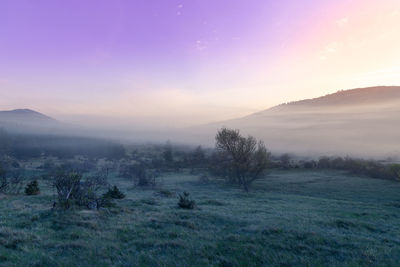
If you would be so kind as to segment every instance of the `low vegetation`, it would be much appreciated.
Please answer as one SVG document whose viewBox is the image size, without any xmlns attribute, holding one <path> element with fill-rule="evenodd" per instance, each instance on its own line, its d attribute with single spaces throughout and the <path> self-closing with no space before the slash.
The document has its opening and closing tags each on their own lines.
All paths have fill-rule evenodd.
<svg viewBox="0 0 400 267">
<path fill-rule="evenodd" d="M 400 180 L 400 164 L 388 163 L 384 164 L 375 160 L 371 160 L 357 159 L 346 157 L 347 158 L 335 157 L 337 158 L 321 157 L 318 162 L 317 167 L 322 169 L 326 168 L 333 169 L 345 170 L 355 174 L 364 175 L 374 178 L 393 180 Z"/>
<path fill-rule="evenodd" d="M 85 266 L 124 265 L 203 266 L 207 265 L 250 266 L 396 266 L 400 259 L 399 238 L 400 233 L 399 196 L 400 184 L 385 180 L 364 178 L 341 171 L 327 170 L 306 170 L 299 169 L 283 170 L 273 169 L 267 179 L 256 180 L 249 194 L 239 188 L 221 183 L 198 184 L 198 175 L 191 175 L 189 169 L 178 173 L 166 173 L 162 175 L 164 192 L 133 187 L 126 179 L 117 177 L 117 173 L 110 172 L 109 182 L 116 185 L 126 196 L 114 205 L 101 209 L 90 210 L 85 207 L 77 207 L 66 210 L 53 209 L 49 206 L 53 193 L 52 188 L 43 183 L 40 195 L 33 196 L 13 195 L 2 196 L 0 203 L 2 222 L 0 229 L 0 258 L 3 265 L 36 266 L 80 265 Z M 196 208 L 191 210 L 177 208 L 176 192 L 191 192 L 190 196 L 196 201 Z"/>
<path fill-rule="evenodd" d="M 120 199 L 121 199 L 125 198 L 125 194 L 120 191 L 116 185 L 113 186 L 113 187 L 108 190 L 104 195 L 103 193 L 103 198 Z"/>
<path fill-rule="evenodd" d="M 195 206 L 195 201 L 191 199 L 190 198 L 190 194 L 187 192 L 183 192 L 183 194 L 180 194 L 179 197 L 178 205 L 180 208 L 187 209 L 193 209 Z"/>
<path fill-rule="evenodd" d="M 25 189 L 25 194 L 28 195 L 36 195 L 40 194 L 40 192 L 39 185 L 37 180 L 35 180 L 27 184 L 26 188 Z"/>
<path fill-rule="evenodd" d="M 44 153 L 39 156 L 19 157 L 15 154 L 2 152 L 0 159 L 0 265 L 9 266 L 127 266 L 314 266 L 396 266 L 400 259 L 399 239 L 400 232 L 399 165 L 393 162 L 382 162 L 344 158 L 301 159 L 289 154 L 278 156 L 271 155 L 264 145 L 252 137 L 244 137 L 236 130 L 222 129 L 217 133 L 215 149 L 177 146 L 171 144 L 126 146 L 122 155 L 105 152 L 106 157 L 76 155 L 70 158 L 58 157 Z"/>
</svg>

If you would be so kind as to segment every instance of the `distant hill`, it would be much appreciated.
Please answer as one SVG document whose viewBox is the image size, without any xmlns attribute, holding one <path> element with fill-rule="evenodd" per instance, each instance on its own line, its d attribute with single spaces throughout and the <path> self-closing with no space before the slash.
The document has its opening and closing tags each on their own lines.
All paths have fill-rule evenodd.
<svg viewBox="0 0 400 267">
<path fill-rule="evenodd" d="M 216 130 L 223 126 L 239 129 L 245 134 L 250 134 L 262 139 L 273 152 L 291 152 L 300 154 L 321 155 L 329 154 L 354 155 L 369 157 L 387 155 L 400 155 L 400 86 L 381 86 L 340 91 L 321 97 L 282 104 L 241 118 L 201 126 L 193 129 L 198 137 L 208 136 L 208 143 L 212 144 Z"/>
<path fill-rule="evenodd" d="M 14 110 L 4 111 L 0 111 L 0 121 L 6 122 L 21 123 L 27 123 L 31 124 L 47 122 L 45 123 L 53 123 L 57 122 L 56 120 L 50 117 L 36 111 L 29 109 L 16 109 Z"/>
<path fill-rule="evenodd" d="M 14 109 L 16 110 L 0 111 L 0 127 L 4 128 L 10 132 L 33 133 L 48 133 L 55 130 L 60 128 L 62 124 L 56 120 L 48 116 L 33 110 L 29 109 Z"/>
<path fill-rule="evenodd" d="M 273 111 L 280 111 L 297 109 L 302 108 L 320 108 L 324 107 L 328 108 L 333 107 L 353 107 L 378 105 L 394 103 L 400 100 L 400 86 L 378 86 L 376 87 L 360 88 L 348 90 L 341 90 L 335 93 L 329 94 L 321 97 L 285 103 L 254 114 L 252 115 Z"/>
</svg>

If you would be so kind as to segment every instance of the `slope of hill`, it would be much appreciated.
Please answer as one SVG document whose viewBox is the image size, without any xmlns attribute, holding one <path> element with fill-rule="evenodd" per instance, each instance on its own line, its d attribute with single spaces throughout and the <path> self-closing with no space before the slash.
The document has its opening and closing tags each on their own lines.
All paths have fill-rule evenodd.
<svg viewBox="0 0 400 267">
<path fill-rule="evenodd" d="M 223 126 L 240 129 L 244 134 L 250 134 L 262 139 L 273 152 L 293 152 L 301 154 L 319 155 L 334 154 L 362 156 L 370 157 L 388 155 L 400 155 L 400 87 L 374 87 L 340 91 L 336 93 L 317 98 L 293 102 L 276 106 L 266 110 L 237 119 L 215 123 L 198 128 L 197 135 L 204 134 L 208 135 L 210 144 L 217 129 Z"/>
<path fill-rule="evenodd" d="M 400 86 L 378 86 L 376 87 L 360 88 L 348 90 L 343 90 L 317 98 L 301 100 L 282 104 L 254 114 L 252 115 L 273 111 L 281 111 L 302 108 L 309 109 L 327 107 L 325 108 L 334 107 L 334 108 L 351 107 L 356 108 L 362 106 L 373 106 L 386 105 L 391 103 L 395 104 L 400 98 Z"/>
<path fill-rule="evenodd" d="M 23 123 L 33 124 L 36 123 L 44 123 L 42 122 L 50 123 L 54 122 L 55 124 L 56 120 L 50 117 L 36 111 L 28 109 L 16 109 L 14 110 L 4 111 L 0 111 L 0 121 L 6 122 Z"/>
<path fill-rule="evenodd" d="M 48 133 L 56 129 L 60 129 L 62 126 L 62 124 L 56 120 L 50 117 L 36 111 L 28 109 L 16 109 L 14 110 L 4 111 L 0 111 L 0 127 L 4 128 L 8 131 L 12 132 L 29 133 L 37 133 L 35 134 Z"/>
</svg>

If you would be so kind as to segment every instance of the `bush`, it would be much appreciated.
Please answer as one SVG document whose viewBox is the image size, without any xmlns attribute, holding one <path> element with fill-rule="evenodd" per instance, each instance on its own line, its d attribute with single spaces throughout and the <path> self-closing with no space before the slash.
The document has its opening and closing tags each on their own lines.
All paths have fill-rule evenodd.
<svg viewBox="0 0 400 267">
<path fill-rule="evenodd" d="M 85 206 L 90 209 L 99 209 L 102 205 L 103 201 L 101 201 L 102 197 L 98 197 L 98 191 L 102 189 L 108 185 L 107 181 L 105 176 L 100 174 L 83 178 L 81 174 L 74 172 L 70 172 L 64 169 L 58 169 L 56 173 L 52 174 L 53 180 L 53 185 L 56 189 L 58 198 L 58 202 L 54 204 L 54 207 L 57 203 L 60 208 L 68 209 L 71 205 Z"/>
<path fill-rule="evenodd" d="M 336 157 L 338 158 L 321 157 L 318 162 L 317 167 L 320 168 L 336 169 L 345 170 L 355 174 L 365 175 L 374 178 L 396 180 L 400 178 L 400 164 L 384 164 L 378 161 L 372 160 L 356 159 L 348 157 L 344 158 Z"/>
<path fill-rule="evenodd" d="M 180 208 L 187 209 L 193 209 L 195 205 L 195 201 L 190 199 L 189 194 L 190 193 L 184 192 L 183 191 L 183 195 L 180 194 L 179 196 L 179 200 L 178 205 Z"/>
<path fill-rule="evenodd" d="M 24 170 L 20 168 L 15 169 L 11 169 L 6 167 L 2 167 L 0 164 L 0 192 L 8 194 L 19 194 L 23 187 L 24 182 L 25 178 L 24 174 Z"/>
<path fill-rule="evenodd" d="M 25 194 L 28 195 L 36 195 L 40 194 L 39 184 L 38 184 L 37 180 L 32 181 L 31 183 L 27 184 L 26 188 L 25 189 Z"/>
<path fill-rule="evenodd" d="M 125 194 L 120 191 L 116 185 L 113 186 L 113 187 L 108 190 L 104 195 L 103 193 L 103 198 L 106 199 L 121 199 L 125 198 Z"/>
<path fill-rule="evenodd" d="M 301 162 L 303 168 L 308 169 L 312 169 L 317 167 L 317 163 L 315 161 L 311 160 L 312 161 L 307 161 Z"/>
<path fill-rule="evenodd" d="M 66 209 L 70 208 L 70 201 L 73 200 L 77 202 L 81 199 L 81 192 L 80 187 L 81 183 L 82 175 L 74 172 L 67 173 L 62 170 L 58 170 L 60 171 L 54 176 L 53 185 L 56 188 L 58 200 L 58 204 L 62 207 Z"/>
</svg>

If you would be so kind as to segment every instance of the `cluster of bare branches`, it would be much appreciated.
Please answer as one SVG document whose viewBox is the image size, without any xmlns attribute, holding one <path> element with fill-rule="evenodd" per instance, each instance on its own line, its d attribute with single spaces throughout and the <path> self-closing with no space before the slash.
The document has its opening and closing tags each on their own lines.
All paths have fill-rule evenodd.
<svg viewBox="0 0 400 267">
<path fill-rule="evenodd" d="M 252 136 L 245 137 L 241 136 L 239 130 L 235 130 L 223 128 L 216 134 L 216 146 L 217 156 L 221 167 L 224 168 L 224 176 L 229 182 L 237 184 L 243 187 L 246 192 L 248 191 L 251 184 L 256 180 L 263 176 L 268 164 L 270 157 L 270 153 L 266 148 L 262 141 L 258 141 Z"/>
<path fill-rule="evenodd" d="M 54 206 L 58 205 L 63 208 L 67 209 L 74 204 L 81 206 L 86 206 L 91 209 L 95 209 L 100 207 L 102 202 L 99 192 L 109 187 L 106 174 L 100 173 L 83 178 L 81 173 L 60 169 L 53 173 L 51 178 L 53 187 L 55 188 L 57 196 L 57 202 L 54 203 Z"/>
<path fill-rule="evenodd" d="M 13 194 L 19 194 L 21 191 L 23 187 L 24 183 L 26 179 L 25 177 L 24 170 L 20 168 L 16 168 L 12 169 L 5 167 L 2 165 L 0 165 L 0 192 L 2 193 Z"/>
</svg>

